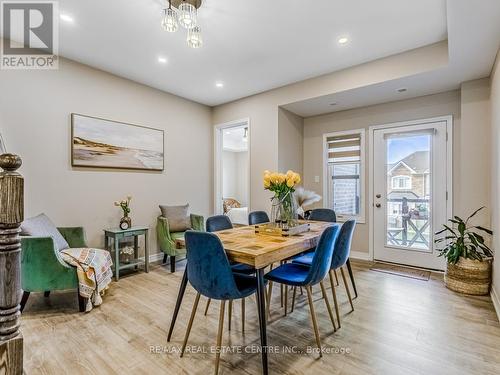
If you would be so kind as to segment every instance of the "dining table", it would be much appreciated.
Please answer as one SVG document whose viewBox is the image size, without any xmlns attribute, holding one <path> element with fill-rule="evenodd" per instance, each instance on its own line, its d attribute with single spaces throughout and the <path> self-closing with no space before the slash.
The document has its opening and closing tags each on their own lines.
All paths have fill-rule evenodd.
<svg viewBox="0 0 500 375">
<path fill-rule="evenodd" d="M 241 226 L 212 233 L 217 235 L 222 243 L 229 261 L 241 263 L 254 267 L 256 271 L 257 285 L 257 300 L 260 336 L 260 345 L 263 374 L 268 375 L 268 354 L 266 318 L 264 272 L 267 267 L 275 263 L 279 263 L 305 251 L 315 248 L 323 231 L 334 223 L 314 221 L 300 220 L 299 224 L 309 224 L 309 230 L 298 234 L 287 236 L 278 236 L 274 234 L 256 233 L 256 226 Z M 167 338 L 170 342 L 188 281 L 187 266 L 183 274 Z M 184 239 L 177 239 L 179 246 L 185 246 Z"/>
</svg>

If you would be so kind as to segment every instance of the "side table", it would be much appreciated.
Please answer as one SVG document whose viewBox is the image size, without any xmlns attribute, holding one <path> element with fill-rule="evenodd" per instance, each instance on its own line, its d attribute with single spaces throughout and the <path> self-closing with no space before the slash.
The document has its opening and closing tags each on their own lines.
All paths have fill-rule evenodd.
<svg viewBox="0 0 500 375">
<path fill-rule="evenodd" d="M 118 281 L 120 270 L 132 268 L 136 268 L 140 265 L 144 264 L 145 272 L 149 273 L 149 260 L 148 237 L 148 227 L 131 227 L 131 228 L 124 230 L 118 228 L 108 229 L 104 229 L 105 241 L 105 249 L 113 253 L 114 250 L 114 264 L 115 280 Z M 124 263 L 120 264 L 119 257 L 119 246 L 120 240 L 130 237 L 134 237 L 134 259 L 129 263 Z M 144 260 L 138 258 L 138 253 L 139 245 L 138 247 L 139 237 L 144 234 L 145 246 L 145 255 Z M 113 241 L 113 247 L 108 246 L 111 238 Z"/>
</svg>

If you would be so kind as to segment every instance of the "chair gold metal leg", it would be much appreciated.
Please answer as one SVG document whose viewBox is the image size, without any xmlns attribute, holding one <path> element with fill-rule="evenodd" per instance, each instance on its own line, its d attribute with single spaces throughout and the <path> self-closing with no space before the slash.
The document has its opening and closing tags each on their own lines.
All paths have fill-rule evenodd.
<svg viewBox="0 0 500 375">
<path fill-rule="evenodd" d="M 229 300 L 228 317 L 228 329 L 230 332 L 231 328 L 232 312 L 233 300 Z"/>
<path fill-rule="evenodd" d="M 306 286 L 306 290 L 310 309 L 310 313 L 312 321 L 317 345 L 319 349 L 319 356 L 322 357 L 322 354 L 321 345 L 316 316 L 313 304 L 311 286 Z"/>
<path fill-rule="evenodd" d="M 242 298 L 241 302 L 242 318 L 242 332 L 244 335 L 245 327 L 245 298 Z"/>
<path fill-rule="evenodd" d="M 217 375 L 218 374 L 220 358 L 220 352 L 222 341 L 223 326 L 224 322 L 225 308 L 225 302 L 227 301 L 221 300 L 219 322 L 217 340 L 216 349 L 215 370 L 215 375 Z"/>
<path fill-rule="evenodd" d="M 206 316 L 208 312 L 209 307 L 211 302 L 211 298 L 208 298 L 205 309 L 204 314 Z"/>
<path fill-rule="evenodd" d="M 339 329 L 341 326 L 340 317 L 338 304 L 336 294 L 335 287 L 333 279 L 333 275 L 334 271 L 332 270 L 330 270 L 329 275 L 331 286 L 332 291 L 332 295 L 334 303 L 336 314 L 337 320 L 339 325 Z"/>
<path fill-rule="evenodd" d="M 288 304 L 288 285 L 284 285 L 285 290 L 284 299 L 284 316 L 288 315 L 287 314 Z"/>
<path fill-rule="evenodd" d="M 291 312 L 293 312 L 294 308 L 295 301 L 296 297 L 296 292 L 297 288 L 295 285 L 293 288 L 292 303 Z"/>
<path fill-rule="evenodd" d="M 337 273 L 335 268 L 333 271 L 333 272 L 335 276 L 336 284 L 338 287 L 339 285 L 339 281 Z"/>
<path fill-rule="evenodd" d="M 334 331 L 338 330 L 337 329 L 330 304 L 327 296 L 326 291 L 322 280 L 320 283 L 321 288 L 323 292 L 325 304 L 326 304 L 327 308 L 333 327 Z"/>
<path fill-rule="evenodd" d="M 270 318 L 270 305 L 272 293 L 273 282 L 271 281 L 269 281 L 269 288 L 267 296 L 266 311 L 266 315 L 267 313 L 268 318 Z"/>
<path fill-rule="evenodd" d="M 343 268 L 342 266 L 340 269 L 343 282 L 345 286 L 347 295 L 351 306 L 351 310 L 354 311 L 354 308 L 352 300 L 351 295 L 348 284 L 346 278 Z"/>
<path fill-rule="evenodd" d="M 200 298 L 200 293 L 197 293 L 193 307 L 190 318 L 187 328 L 184 340 L 181 351 L 180 357 L 184 357 L 183 356 L 187 343 L 188 339 L 192 326 Z"/>
</svg>

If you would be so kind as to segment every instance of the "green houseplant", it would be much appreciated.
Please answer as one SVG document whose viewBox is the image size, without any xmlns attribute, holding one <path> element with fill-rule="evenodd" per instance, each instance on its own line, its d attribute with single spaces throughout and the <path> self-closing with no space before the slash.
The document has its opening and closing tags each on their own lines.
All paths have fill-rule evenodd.
<svg viewBox="0 0 500 375">
<path fill-rule="evenodd" d="M 491 277 L 491 266 L 493 254 L 486 242 L 483 234 L 490 236 L 494 233 L 491 230 L 481 226 L 472 224 L 471 219 L 485 207 L 480 207 L 464 220 L 457 216 L 448 220 L 452 225 L 443 225 L 444 228 L 436 233 L 436 236 L 442 235 L 434 241 L 437 244 L 444 244 L 444 247 L 438 250 L 441 256 L 445 257 L 447 261 L 447 267 L 444 279 L 447 287 L 452 290 L 466 294 L 483 295 L 489 292 Z"/>
</svg>

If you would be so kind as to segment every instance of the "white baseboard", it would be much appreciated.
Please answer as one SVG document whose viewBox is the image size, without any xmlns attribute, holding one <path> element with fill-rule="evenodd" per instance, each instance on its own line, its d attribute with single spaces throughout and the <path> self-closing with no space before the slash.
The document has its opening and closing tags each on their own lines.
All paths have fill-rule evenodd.
<svg viewBox="0 0 500 375">
<path fill-rule="evenodd" d="M 149 259 L 150 263 L 158 261 L 163 259 L 164 253 L 162 252 L 158 252 L 160 253 L 153 254 L 149 256 Z"/>
<path fill-rule="evenodd" d="M 372 260 L 369 253 L 368 252 L 352 251 L 350 253 L 350 258 L 355 259 L 361 260 L 370 261 Z"/>
<path fill-rule="evenodd" d="M 160 253 L 151 254 L 149 257 L 149 262 L 151 263 L 159 261 L 163 259 L 164 253 L 162 252 L 158 252 Z M 143 256 L 138 258 L 139 260 L 144 261 L 145 257 Z"/>
<path fill-rule="evenodd" d="M 164 254 L 163 252 L 158 252 L 160 253 L 153 254 L 149 256 L 149 259 L 150 263 L 151 263 L 163 260 Z M 176 257 L 176 261 L 185 259 L 185 255 L 182 255 L 182 257 Z M 165 264 L 169 264 L 169 261 L 170 257 L 168 257 L 168 262 Z M 144 259 L 144 257 L 139 258 L 142 259 Z"/>
<path fill-rule="evenodd" d="M 495 286 L 493 285 L 492 284 L 490 295 L 496 312 L 498 320 L 500 321 L 500 299 L 495 290 Z"/>
</svg>

